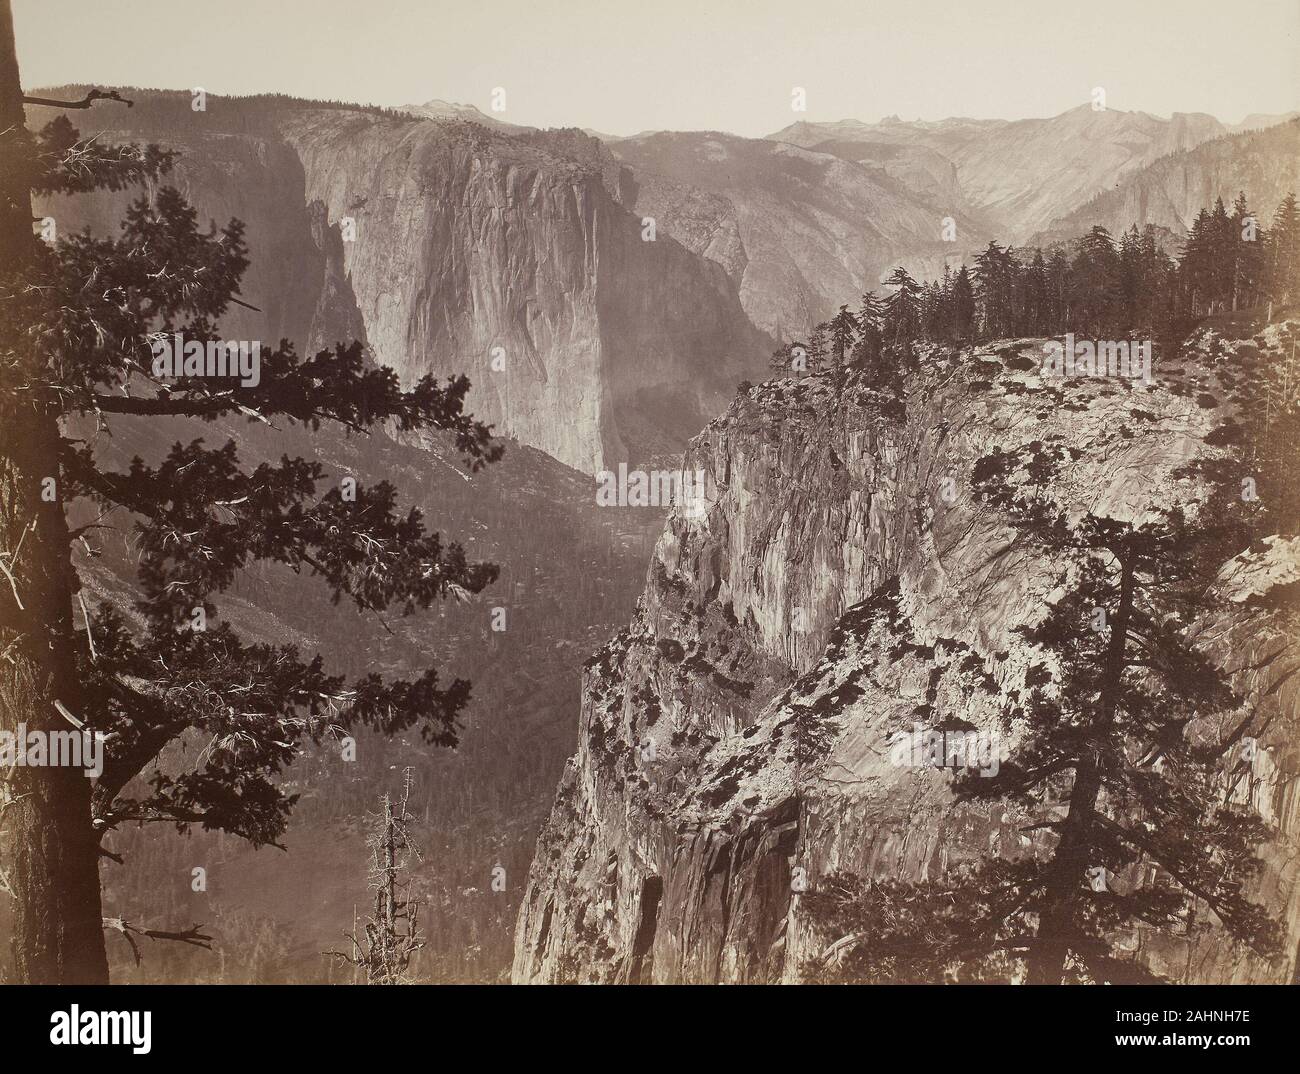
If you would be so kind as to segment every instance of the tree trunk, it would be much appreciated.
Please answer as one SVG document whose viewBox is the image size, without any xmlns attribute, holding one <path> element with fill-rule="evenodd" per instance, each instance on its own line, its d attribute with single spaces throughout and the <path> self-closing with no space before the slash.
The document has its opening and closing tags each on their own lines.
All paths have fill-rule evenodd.
<svg viewBox="0 0 1300 1074">
<path fill-rule="evenodd" d="M 75 587 L 58 461 L 59 434 L 56 400 L 41 385 L 44 369 L 11 368 L 15 380 L 31 385 L 30 392 L 0 391 L 0 559 L 12 579 L 0 573 L 0 731 L 16 736 L 22 723 L 28 733 L 73 730 L 55 707 L 56 700 L 75 715 L 80 699 L 73 659 L 72 595 Z M 91 782 L 81 767 L 8 767 L 0 772 L 0 864 L 12 909 L 13 978 L 26 983 L 106 983 L 108 977 L 102 923 L 97 840 L 90 819 Z M 9 0 L 0 0 L 0 155 L 16 153 L 26 134 Z M 21 275 L 33 262 L 36 248 L 31 215 L 31 192 L 18 181 L 0 191 L 0 243 L 9 271 Z M 0 348 L 21 359 L 25 355 L 21 340 L 0 339 Z"/>
<path fill-rule="evenodd" d="M 1069 812 L 1061 827 L 1060 838 L 1047 871 L 1047 882 L 1036 937 L 1028 958 L 1027 984 L 1061 984 L 1076 928 L 1079 895 L 1086 880 L 1093 827 L 1102 780 L 1102 751 L 1096 750 L 1078 764 L 1069 802 Z M 1127 552 L 1121 556 L 1121 578 L 1119 604 L 1110 626 L 1098 718 L 1098 736 L 1106 735 L 1114 722 L 1126 656 L 1126 643 L 1135 586 L 1135 555 Z"/>
</svg>

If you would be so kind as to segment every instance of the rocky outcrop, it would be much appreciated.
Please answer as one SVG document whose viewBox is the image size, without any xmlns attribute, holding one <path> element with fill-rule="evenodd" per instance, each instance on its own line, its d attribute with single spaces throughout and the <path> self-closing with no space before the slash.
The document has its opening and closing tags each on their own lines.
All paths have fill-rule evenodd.
<svg viewBox="0 0 1300 1074">
<path fill-rule="evenodd" d="M 1020 540 L 1002 515 L 970 494 L 972 473 L 982 457 L 1037 442 L 1065 448 L 1074 462 L 1051 486 L 1068 509 L 1134 520 L 1175 501 L 1194 513 L 1206 490 L 1177 471 L 1193 460 L 1223 451 L 1205 441 L 1224 416 L 1178 368 L 1161 371 L 1151 386 L 1087 380 L 1048 383 L 1038 376 L 1039 344 L 1024 340 L 954 357 L 936 356 L 908 382 L 904 408 L 850 378 L 839 401 L 824 377 L 766 383 L 749 391 L 693 441 L 684 464 L 707 472 L 709 509 L 701 519 L 674 513 L 656 548 L 636 617 L 586 668 L 577 752 L 566 768 L 539 845 L 517 924 L 515 981 L 793 981 L 825 944 L 801 911 L 800 891 L 834 872 L 920 879 L 977 854 L 1011 855 L 1035 849 L 1012 808 L 955 803 L 949 772 L 891 764 L 892 735 L 950 718 L 996 733 L 998 714 L 1044 659 L 1015 630 L 1040 618 L 1062 582 L 1063 568 Z M 1235 792 L 1277 826 L 1259 894 L 1286 917 L 1293 953 L 1300 921 L 1296 882 L 1296 722 L 1300 683 L 1300 635 L 1291 587 L 1300 575 L 1300 542 L 1274 539 L 1266 551 L 1223 566 L 1231 611 L 1200 627 L 1205 644 L 1241 669 L 1238 683 L 1274 713 L 1268 742 Z M 1127 940 L 1162 971 L 1187 980 L 1283 980 L 1292 962 L 1268 966 L 1246 958 L 1213 934 L 1196 942 L 1136 934 Z"/>
</svg>

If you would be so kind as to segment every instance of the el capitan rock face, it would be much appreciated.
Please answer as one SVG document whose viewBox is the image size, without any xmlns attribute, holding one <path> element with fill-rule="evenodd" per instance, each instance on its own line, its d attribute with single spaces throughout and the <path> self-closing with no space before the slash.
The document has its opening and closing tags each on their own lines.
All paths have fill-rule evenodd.
<svg viewBox="0 0 1300 1074">
<path fill-rule="evenodd" d="M 405 123 L 331 112 L 305 112 L 284 121 L 284 136 L 303 161 L 307 202 L 324 205 L 329 219 L 355 218 L 357 239 L 345 246 L 347 268 L 375 357 L 407 378 L 464 371 L 475 385 L 469 401 L 478 417 L 588 473 L 676 448 L 726 403 L 737 381 L 755 370 L 767 342 L 747 321 L 725 272 L 663 234 L 644 241 L 641 222 L 619 202 L 618 171 L 595 141 L 570 131 L 510 137 L 465 124 Z"/>
<path fill-rule="evenodd" d="M 541 837 L 518 919 L 514 981 L 794 981 L 827 944 L 803 914 L 797 889 L 835 872 L 918 879 L 986 852 L 1008 857 L 1036 850 L 1023 817 L 1001 803 L 956 805 L 949 771 L 891 764 L 891 736 L 952 718 L 993 734 L 1007 700 L 1025 692 L 1027 675 L 1055 674 L 1051 658 L 1014 631 L 1040 617 L 1063 582 L 1062 566 L 1020 540 L 1003 517 L 968 493 L 974 467 L 991 453 L 1037 442 L 1061 446 L 1075 459 L 1051 490 L 1071 510 L 1135 520 L 1173 501 L 1194 512 L 1207 490 L 1177 469 L 1223 450 L 1205 442 L 1225 414 L 1198 402 L 1199 373 L 1161 375 L 1150 388 L 1100 381 L 1044 382 L 1036 372 L 1039 344 L 1020 341 L 932 359 L 908 381 L 905 415 L 851 377 L 838 404 L 826 377 L 771 382 L 748 391 L 693 441 L 683 465 L 708 474 L 709 508 L 702 520 L 673 513 L 656 549 L 636 617 L 586 665 L 577 752 L 566 768 Z M 1227 610 L 1197 628 L 1206 649 L 1246 667 L 1234 684 L 1277 714 L 1268 738 L 1236 793 L 1277 826 L 1257 895 L 1287 922 L 1286 958 L 1271 967 L 1246 956 L 1212 932 L 1193 941 L 1137 933 L 1122 940 L 1160 972 L 1191 981 L 1288 980 L 1300 925 L 1295 852 L 1300 809 L 1292 778 L 1300 763 L 1294 731 L 1300 694 L 1300 629 L 1293 606 L 1266 599 L 1300 578 L 1300 544 L 1273 539 L 1267 549 L 1222 566 Z"/>
<path fill-rule="evenodd" d="M 253 261 L 243 292 L 263 313 L 235 310 L 224 329 L 307 343 L 363 336 L 375 360 L 396 370 L 404 382 L 463 373 L 473 381 L 468 406 L 498 430 L 585 472 L 680 451 L 688 438 L 724 407 L 739 381 L 761 369 L 771 342 L 751 324 L 724 269 L 662 233 L 643 241 L 641 220 L 622 204 L 622 171 L 599 142 L 576 131 L 506 133 L 468 122 L 264 98 L 235 101 L 209 98 L 207 114 L 190 113 L 187 95 L 138 93 L 138 105 L 105 138 L 159 141 L 183 151 L 174 181 L 207 218 L 246 220 Z M 124 196 L 100 195 L 92 199 L 52 199 L 44 206 L 66 231 L 87 223 L 105 228 L 119 218 Z M 355 235 L 343 235 L 344 219 L 355 222 Z"/>
</svg>

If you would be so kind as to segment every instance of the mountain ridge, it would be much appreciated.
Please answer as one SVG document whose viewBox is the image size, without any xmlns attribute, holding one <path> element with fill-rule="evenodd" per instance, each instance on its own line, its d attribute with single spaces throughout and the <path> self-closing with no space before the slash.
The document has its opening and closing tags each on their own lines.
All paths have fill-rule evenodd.
<svg viewBox="0 0 1300 1074">
<path fill-rule="evenodd" d="M 1239 192 L 1245 192 L 1263 227 L 1286 194 L 1300 190 L 1300 117 L 1259 129 L 1224 134 L 1191 148 L 1164 155 L 1049 225 L 1031 240 L 1035 245 L 1065 240 L 1081 234 L 1080 229 L 1101 223 L 1115 235 L 1131 226 L 1152 225 L 1182 239 L 1200 209 L 1212 206 L 1218 197 L 1228 206 Z"/>
</svg>

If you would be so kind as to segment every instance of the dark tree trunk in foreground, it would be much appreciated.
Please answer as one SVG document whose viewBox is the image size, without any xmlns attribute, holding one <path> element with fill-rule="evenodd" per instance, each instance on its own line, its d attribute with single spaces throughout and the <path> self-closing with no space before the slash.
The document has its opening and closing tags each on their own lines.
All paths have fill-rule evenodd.
<svg viewBox="0 0 1300 1074">
<path fill-rule="evenodd" d="M 72 731 L 54 704 L 57 700 L 74 715 L 78 710 L 73 667 L 71 605 L 73 588 L 68 531 L 62 509 L 56 410 L 36 371 L 7 367 L 2 375 L 21 378 L 30 371 L 31 394 L 20 403 L 10 393 L 0 397 L 0 586 L 0 731 Z M 90 823 L 91 780 L 77 767 L 23 767 L 0 770 L 0 868 L 14 923 L 11 947 L 14 977 L 27 983 L 107 983 L 98 868 L 98 843 Z M 0 191 L 0 261 L 17 277 L 31 261 L 35 242 L 31 213 L 31 195 L 21 176 L 7 170 Z M 26 135 L 10 2 L 0 0 L 0 158 L 15 159 L 14 146 Z"/>
<path fill-rule="evenodd" d="M 1029 952 L 1027 984 L 1061 984 L 1077 930 L 1076 921 L 1080 891 L 1084 883 L 1095 838 L 1091 829 L 1096 820 L 1098 801 L 1102 784 L 1101 749 L 1084 758 L 1076 768 L 1067 817 L 1062 822 L 1059 841 L 1047 873 L 1047 886 L 1036 939 Z M 1135 588 L 1134 559 L 1127 554 L 1122 557 L 1119 604 L 1112 621 L 1106 655 L 1097 736 L 1104 736 L 1114 723 L 1125 662 L 1126 644 Z"/>
</svg>

